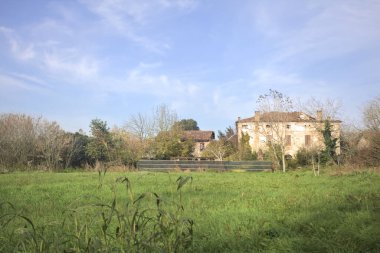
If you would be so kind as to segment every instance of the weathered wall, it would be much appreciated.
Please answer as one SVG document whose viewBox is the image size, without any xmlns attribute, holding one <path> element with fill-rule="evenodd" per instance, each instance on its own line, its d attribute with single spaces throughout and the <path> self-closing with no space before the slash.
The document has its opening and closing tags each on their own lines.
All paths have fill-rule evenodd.
<svg viewBox="0 0 380 253">
<path fill-rule="evenodd" d="M 324 126 L 324 122 L 297 122 L 277 123 L 277 131 L 270 130 L 266 126 L 271 124 L 267 122 L 246 122 L 244 123 L 238 122 L 236 123 L 239 140 L 241 139 L 242 133 L 248 133 L 250 137 L 249 143 L 252 148 L 252 150 L 258 152 L 261 148 L 262 152 L 268 149 L 268 135 L 274 135 L 278 132 L 285 130 L 285 135 L 290 135 L 290 145 L 286 145 L 286 153 L 294 157 L 298 150 L 303 147 L 310 148 L 323 149 L 324 146 L 323 141 L 323 137 L 321 131 Z M 332 123 L 333 129 L 332 135 L 336 138 L 339 138 L 340 134 L 340 123 Z M 306 146 L 305 139 L 305 135 L 310 135 L 310 144 Z M 340 152 L 339 148 L 336 152 Z M 281 137 L 282 141 L 284 136 Z"/>
</svg>

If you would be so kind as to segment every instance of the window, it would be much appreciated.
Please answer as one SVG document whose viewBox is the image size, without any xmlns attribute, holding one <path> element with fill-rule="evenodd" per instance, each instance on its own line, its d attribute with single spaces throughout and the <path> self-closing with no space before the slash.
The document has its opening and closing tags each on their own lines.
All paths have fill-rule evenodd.
<svg viewBox="0 0 380 253">
<path fill-rule="evenodd" d="M 306 147 L 311 146 L 311 136 L 309 135 L 305 135 L 305 146 L 308 146 Z"/>
<path fill-rule="evenodd" d="M 266 128 L 270 128 L 272 126 L 268 124 L 267 123 Z"/>
<path fill-rule="evenodd" d="M 291 146 L 291 135 L 286 135 L 285 138 L 285 145 L 287 146 Z"/>
<path fill-rule="evenodd" d="M 286 125 L 286 128 L 289 129 L 291 128 L 291 125 L 287 124 L 289 125 Z"/>
<path fill-rule="evenodd" d="M 248 125 L 247 124 L 243 124 L 245 125 L 242 125 L 242 129 L 248 129 Z"/>
<path fill-rule="evenodd" d="M 204 143 L 202 143 L 204 142 L 200 143 L 200 151 L 203 151 L 205 147 Z"/>
</svg>

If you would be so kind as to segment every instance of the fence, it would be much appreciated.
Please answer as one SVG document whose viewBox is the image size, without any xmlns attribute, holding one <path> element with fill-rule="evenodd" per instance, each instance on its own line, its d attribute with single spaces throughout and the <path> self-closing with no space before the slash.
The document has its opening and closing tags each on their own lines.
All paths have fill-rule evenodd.
<svg viewBox="0 0 380 253">
<path fill-rule="evenodd" d="M 228 171 L 270 171 L 272 168 L 272 163 L 269 161 L 219 161 L 197 160 L 140 160 L 137 164 L 138 170 L 152 170 L 156 171 L 179 170 L 184 170 L 205 171 L 209 170 Z"/>
</svg>

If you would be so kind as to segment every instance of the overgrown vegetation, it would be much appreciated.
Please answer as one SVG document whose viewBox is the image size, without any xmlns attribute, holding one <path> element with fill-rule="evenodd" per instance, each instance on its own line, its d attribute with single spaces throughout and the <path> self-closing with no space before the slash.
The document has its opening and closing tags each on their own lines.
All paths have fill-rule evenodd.
<svg viewBox="0 0 380 253">
<path fill-rule="evenodd" d="M 156 252 L 175 252 L 175 245 L 181 244 L 177 251 L 204 252 L 379 252 L 380 219 L 379 215 L 380 201 L 380 177 L 378 173 L 367 171 L 345 173 L 334 170 L 322 170 L 320 177 L 315 178 L 311 171 L 280 173 L 194 173 L 192 183 L 176 191 L 179 185 L 191 182 L 191 178 L 175 173 L 146 173 L 142 172 L 120 173 L 109 173 L 102 180 L 103 187 L 99 188 L 98 174 L 92 173 L 11 173 L 0 175 L 0 203 L 12 202 L 13 208 L 6 203 L 1 206 L 0 252 L 27 252 L 109 252 Z M 149 216 L 152 223 L 143 225 Z M 162 235 L 149 234 L 153 230 Z M 187 217 L 191 217 L 194 223 L 190 223 Z M 12 214 L 18 216 L 2 216 L 5 214 Z"/>
<path fill-rule="evenodd" d="M 90 122 L 90 135 L 81 131 L 74 133 L 66 132 L 55 122 L 51 122 L 40 117 L 33 117 L 21 114 L 0 114 L 0 171 L 5 172 L 23 170 L 42 170 L 55 171 L 94 168 L 98 165 L 123 169 L 134 169 L 141 158 L 150 159 L 169 159 L 183 157 L 192 157 L 194 149 L 194 140 L 184 138 L 183 131 L 200 129 L 194 119 L 185 119 L 179 120 L 175 112 L 170 110 L 166 105 L 159 105 L 150 116 L 139 113 L 130 117 L 122 128 L 114 127 L 110 129 L 105 121 L 96 118 Z M 320 165 L 330 165 L 334 164 L 358 167 L 362 166 L 380 167 L 380 98 L 369 101 L 363 112 L 363 120 L 365 128 L 344 127 L 338 140 L 340 128 L 335 130 L 329 119 L 335 110 L 334 102 L 328 102 L 327 115 L 323 120 L 315 120 L 315 127 L 321 134 L 324 142 L 319 146 L 309 146 L 299 150 L 297 155 L 291 159 L 287 157 L 285 148 L 289 139 L 284 126 L 281 122 L 287 122 L 292 104 L 292 100 L 278 91 L 271 90 L 268 94 L 260 96 L 258 102 L 263 112 L 267 112 L 268 127 L 262 129 L 259 133 L 267 139 L 268 149 L 263 151 L 253 152 L 249 143 L 251 136 L 244 133 L 238 133 L 231 127 L 227 127 L 225 131 L 219 131 L 217 140 L 212 140 L 208 145 L 202 144 L 202 155 L 208 159 L 242 161 L 260 159 L 267 159 L 272 161 L 276 169 L 282 168 L 282 171 L 303 166 L 312 165 L 315 171 L 319 171 Z M 322 105 L 313 100 L 312 107 L 318 106 L 319 113 Z"/>
<path fill-rule="evenodd" d="M 62 216 L 55 217 L 53 221 L 45 223 L 44 219 L 34 219 L 29 216 L 33 216 L 18 208 L 9 201 L 0 203 L 0 222 L 2 229 L 0 233 L 0 252 L 7 252 L 183 252 L 188 251 L 192 244 L 193 236 L 193 220 L 183 215 L 184 209 L 182 202 L 182 187 L 193 179 L 189 176 L 185 177 L 180 176 L 177 181 L 178 200 L 167 199 L 155 192 L 149 192 L 134 194 L 131 181 L 126 176 L 117 178 L 117 182 L 125 185 L 126 192 L 124 197 L 119 197 L 115 185 L 112 187 L 112 201 L 101 201 L 62 209 Z M 104 173 L 99 173 L 101 184 L 104 179 Z"/>
</svg>

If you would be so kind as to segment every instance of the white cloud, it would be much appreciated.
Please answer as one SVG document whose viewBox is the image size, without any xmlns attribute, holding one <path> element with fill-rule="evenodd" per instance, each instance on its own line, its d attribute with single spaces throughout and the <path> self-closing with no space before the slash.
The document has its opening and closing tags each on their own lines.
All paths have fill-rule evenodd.
<svg viewBox="0 0 380 253">
<path fill-rule="evenodd" d="M 193 0 L 142 0 L 138 1 L 132 0 L 108 0 L 98 1 L 82 0 L 81 2 L 85 4 L 90 10 L 107 20 L 110 24 L 118 29 L 122 30 L 131 24 L 145 24 L 153 18 L 159 16 L 164 11 L 170 9 L 185 11 L 192 10 L 197 5 L 197 1 Z"/>
<path fill-rule="evenodd" d="M 2 93 L 7 94 L 7 92 L 11 91 L 16 91 L 23 90 L 29 92 L 39 92 L 46 91 L 45 87 L 41 87 L 40 83 L 37 82 L 41 81 L 31 76 L 28 76 L 16 74 L 9 75 L 0 73 L 0 87 L 2 91 Z M 34 85 L 37 84 L 39 85 Z"/>
<path fill-rule="evenodd" d="M 276 49 L 269 60 L 269 64 L 292 64 L 295 66 L 303 66 L 329 59 L 346 55 L 346 54 L 371 47 L 379 48 L 380 42 L 380 31 L 377 24 L 380 24 L 380 2 L 373 0 L 364 0 L 360 1 L 352 0 L 338 0 L 336 1 L 289 1 L 273 4 L 273 1 L 258 1 L 252 7 L 252 17 L 257 29 L 270 38 Z"/>
<path fill-rule="evenodd" d="M 148 72 L 151 67 L 156 68 L 158 64 L 149 65 L 143 63 L 128 72 L 127 77 L 125 81 L 125 86 L 126 90 L 140 93 L 140 92 L 154 95 L 160 97 L 168 97 L 185 96 L 190 97 L 195 95 L 199 90 L 199 86 L 193 83 L 186 83 L 178 79 L 172 78 L 165 74 L 151 74 Z"/>
<path fill-rule="evenodd" d="M 5 27 L 0 27 L 0 32 L 4 34 L 9 45 L 9 47 L 13 57 L 19 60 L 30 63 L 41 70 L 48 70 L 52 73 L 61 77 L 93 78 L 97 75 L 100 67 L 100 61 L 90 55 L 86 55 L 78 49 L 70 47 L 66 47 L 60 42 L 51 40 L 42 42 L 40 41 L 28 42 L 29 40 L 20 36 L 16 31 Z"/>
<path fill-rule="evenodd" d="M 103 19 L 107 28 L 115 31 L 120 34 L 127 37 L 132 41 L 152 52 L 161 54 L 166 50 L 170 48 L 169 44 L 163 41 L 159 41 L 151 39 L 147 36 L 141 35 L 140 28 L 147 26 L 149 24 L 154 24 L 158 22 L 157 19 L 168 15 L 163 13 L 168 10 L 187 11 L 194 9 L 197 4 L 197 0 L 142 0 L 138 1 L 132 0 L 107 0 L 103 1 L 81 0 L 82 3 L 91 11 Z"/>
<path fill-rule="evenodd" d="M 65 49 L 63 50 L 57 50 L 54 53 L 50 52 L 44 52 L 42 57 L 42 61 L 43 65 L 53 72 L 65 75 L 66 74 L 72 75 L 73 77 L 86 78 L 91 78 L 95 77 L 98 73 L 99 69 L 99 62 L 95 59 L 85 56 L 79 54 L 76 50 Z"/>
<path fill-rule="evenodd" d="M 32 59 L 36 56 L 35 47 L 33 43 L 22 43 L 20 39 L 18 38 L 17 37 L 15 32 L 11 29 L 4 27 L 0 27 L 0 31 L 5 37 L 10 47 L 12 54 L 18 59 L 23 61 L 27 61 Z"/>
<path fill-rule="evenodd" d="M 253 80 L 252 85 L 257 85 L 268 86 L 266 85 L 280 86 L 299 85 L 305 83 L 302 79 L 295 74 L 293 73 L 280 74 L 270 69 L 261 68 L 259 69 L 254 70 L 253 75 Z"/>
</svg>

